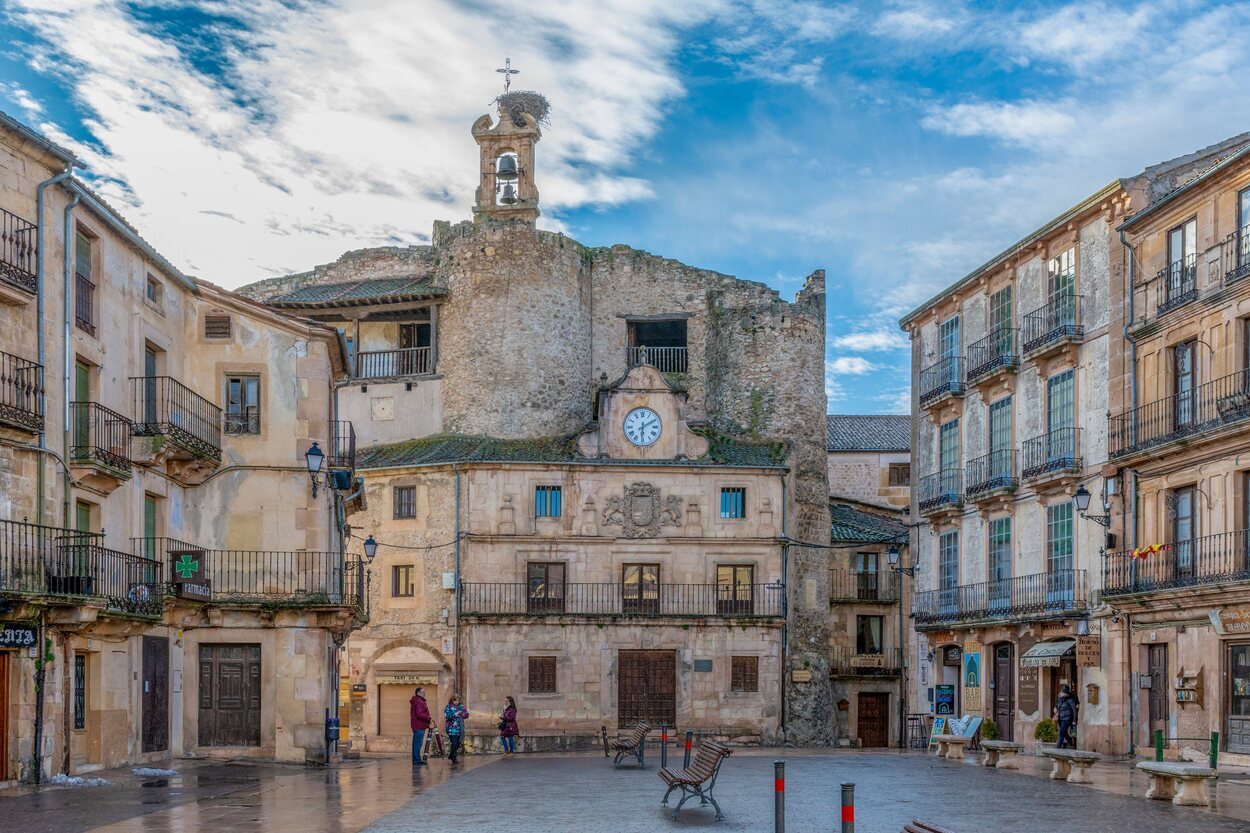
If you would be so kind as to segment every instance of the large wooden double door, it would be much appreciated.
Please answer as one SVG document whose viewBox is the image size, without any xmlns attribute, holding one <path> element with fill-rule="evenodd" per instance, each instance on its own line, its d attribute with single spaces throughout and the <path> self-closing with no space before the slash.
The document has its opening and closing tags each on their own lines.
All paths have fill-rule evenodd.
<svg viewBox="0 0 1250 833">
<path fill-rule="evenodd" d="M 618 727 L 629 728 L 644 720 L 656 726 L 663 725 L 673 726 L 676 722 L 676 655 L 674 651 L 658 650 L 621 650 L 618 656 Z"/>
<path fill-rule="evenodd" d="M 863 748 L 884 748 L 889 746 L 889 694 L 876 692 L 859 692 L 858 697 L 857 724 L 856 732 Z"/>
<path fill-rule="evenodd" d="M 261 650 L 259 644 L 204 644 L 199 647 L 199 717 L 198 740 L 200 746 L 259 746 L 261 741 Z"/>
</svg>

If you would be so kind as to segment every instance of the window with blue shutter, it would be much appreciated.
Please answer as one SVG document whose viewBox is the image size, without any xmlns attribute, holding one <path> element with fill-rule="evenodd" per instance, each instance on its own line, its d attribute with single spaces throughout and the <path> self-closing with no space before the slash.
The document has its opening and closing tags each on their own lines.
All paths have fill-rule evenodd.
<svg viewBox="0 0 1250 833">
<path fill-rule="evenodd" d="M 721 519 L 740 519 L 745 518 L 745 488 L 741 487 L 721 488 L 720 515 Z"/>
<path fill-rule="evenodd" d="M 535 517 L 560 517 L 562 505 L 561 486 L 537 486 L 535 492 Z"/>
</svg>

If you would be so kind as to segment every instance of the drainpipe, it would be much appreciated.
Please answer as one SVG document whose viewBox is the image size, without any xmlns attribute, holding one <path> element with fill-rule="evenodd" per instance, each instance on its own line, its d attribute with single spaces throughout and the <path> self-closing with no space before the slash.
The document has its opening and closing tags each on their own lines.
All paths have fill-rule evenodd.
<svg viewBox="0 0 1250 833">
<path fill-rule="evenodd" d="M 47 641 L 46 610 L 41 609 L 39 616 L 38 639 L 35 678 L 35 709 L 33 751 L 32 757 L 33 765 L 33 783 L 37 785 L 41 783 L 42 775 L 42 750 L 45 703 Z"/>
<path fill-rule="evenodd" d="M 1135 414 L 1130 428 L 1135 442 L 1137 395 L 1137 345 L 1130 329 L 1135 320 L 1135 253 L 1122 228 L 1118 233 L 1128 259 L 1128 276 L 1126 285 L 1129 312 L 1123 333 L 1130 346 L 1130 413 Z M 1135 471 L 1125 469 L 1120 488 L 1126 511 L 1122 512 L 1121 525 L 1122 540 L 1126 542 L 1126 550 L 1137 547 L 1138 511 L 1138 484 Z M 1126 672 L 1125 706 L 1128 712 L 1126 724 L 1128 737 L 1127 749 L 1130 755 L 1134 755 L 1134 742 L 1137 718 L 1133 697 L 1135 689 L 1133 683 L 1132 640 L 1131 617 L 1126 613 L 1124 617 Z M 1131 493 L 1125 481 L 1131 473 L 1132 487 Z M 1130 567 L 1135 573 L 1136 565 Z"/>
<path fill-rule="evenodd" d="M 784 590 L 782 596 L 783 614 L 780 651 L 781 682 L 780 687 L 780 733 L 783 744 L 786 738 L 788 701 L 787 694 L 789 672 L 788 667 L 788 618 L 789 612 L 788 597 L 790 590 L 788 570 L 789 557 L 787 480 L 784 472 L 780 476 L 782 492 L 781 508 L 782 516 L 781 576 Z"/>
<path fill-rule="evenodd" d="M 44 237 L 47 230 L 45 219 L 45 192 L 48 187 L 65 180 L 71 176 L 72 168 L 68 168 L 60 173 L 40 183 L 37 187 L 37 221 L 39 238 L 36 242 L 36 283 L 37 355 L 40 368 L 45 367 L 46 342 L 44 329 L 45 315 L 44 309 L 45 295 Z M 44 502 L 45 480 L 43 461 L 37 467 L 37 486 L 36 523 L 42 525 L 44 521 Z M 42 384 L 39 391 L 40 412 L 46 415 L 46 393 Z M 46 448 L 46 432 L 41 429 L 38 436 L 38 444 L 40 448 Z M 68 248 L 68 235 L 66 235 L 66 245 Z"/>
<path fill-rule="evenodd" d="M 455 497 L 454 520 L 454 593 L 453 608 L 455 621 L 453 658 L 455 663 L 456 690 L 463 697 L 467 696 L 464 691 L 463 680 L 461 633 L 461 591 L 460 587 L 461 573 L 460 559 L 461 499 L 461 479 L 457 464 L 453 462 Z"/>
<path fill-rule="evenodd" d="M 63 431 L 62 454 L 63 459 L 68 460 L 70 455 L 71 423 L 72 346 L 71 341 L 71 307 L 73 295 L 74 255 L 70 245 L 70 234 L 73 211 L 80 201 L 80 197 L 75 193 L 64 209 L 64 226 L 65 234 L 64 257 L 63 362 Z M 70 529 L 71 483 L 68 467 L 65 474 L 66 479 L 63 515 L 63 526 Z"/>
</svg>

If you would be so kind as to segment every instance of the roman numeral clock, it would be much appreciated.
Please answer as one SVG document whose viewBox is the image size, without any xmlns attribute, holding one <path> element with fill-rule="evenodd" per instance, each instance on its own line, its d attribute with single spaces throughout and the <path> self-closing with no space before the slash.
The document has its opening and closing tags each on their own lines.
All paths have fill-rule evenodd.
<svg viewBox="0 0 1250 833">
<path fill-rule="evenodd" d="M 628 412 L 623 422 L 623 430 L 626 438 L 635 446 L 644 447 L 654 444 L 660 437 L 662 430 L 662 420 L 656 412 L 646 407 L 637 407 Z"/>
</svg>

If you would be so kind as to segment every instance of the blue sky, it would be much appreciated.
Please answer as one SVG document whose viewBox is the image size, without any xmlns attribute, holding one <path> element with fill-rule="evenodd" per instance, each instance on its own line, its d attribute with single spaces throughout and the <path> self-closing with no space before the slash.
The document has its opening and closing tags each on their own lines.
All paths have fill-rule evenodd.
<svg viewBox="0 0 1250 833">
<path fill-rule="evenodd" d="M 905 412 L 908 350 L 896 323 L 902 313 L 1111 180 L 1250 128 L 1250 2 L 1211 2 L 812 2 L 808 0 L 262 0 L 8 0 L 0 6 L 0 108 L 75 149 L 88 162 L 94 182 L 174 264 L 226 287 L 310 267 L 362 246 L 425 242 L 433 219 L 465 219 L 476 182 L 470 125 L 498 92 L 497 68 L 506 54 L 521 71 L 515 86 L 543 90 L 554 106 L 537 163 L 545 225 L 591 245 L 625 243 L 696 265 L 767 282 L 790 297 L 813 268 L 828 270 L 830 319 L 826 372 L 831 412 Z"/>
</svg>

